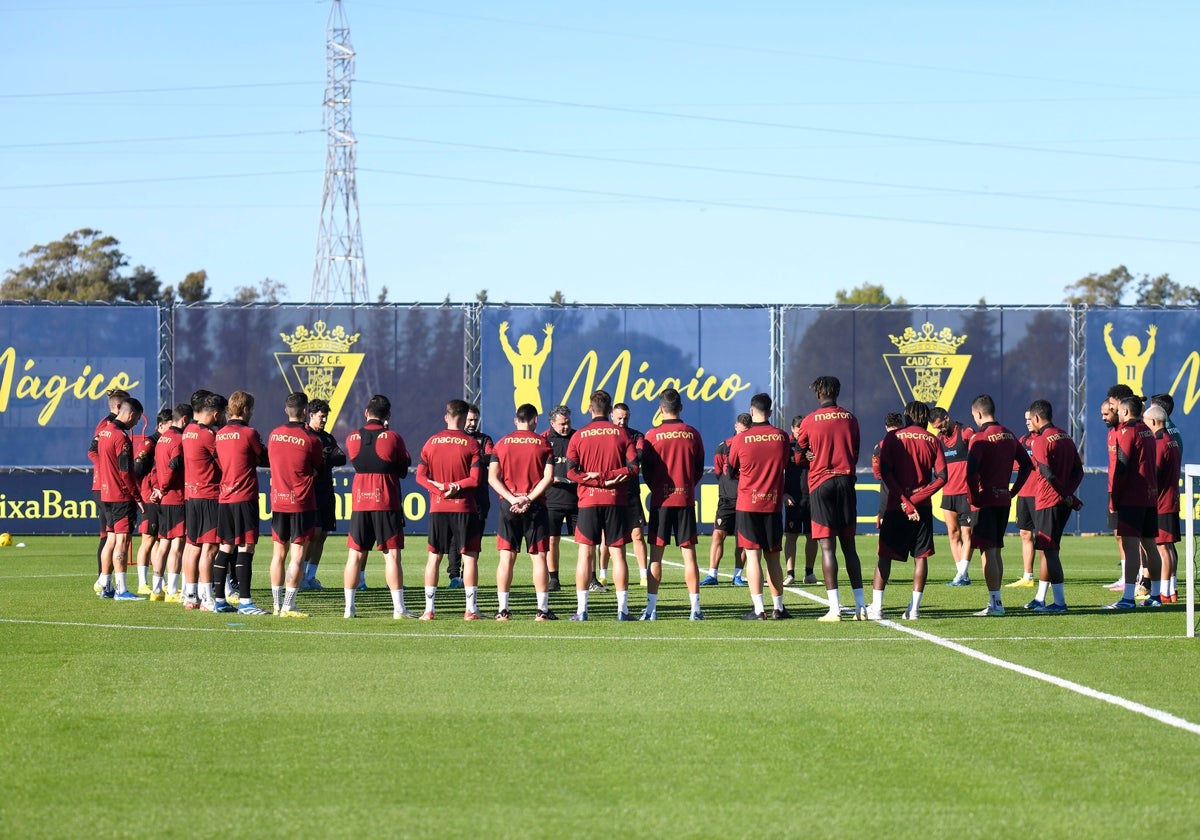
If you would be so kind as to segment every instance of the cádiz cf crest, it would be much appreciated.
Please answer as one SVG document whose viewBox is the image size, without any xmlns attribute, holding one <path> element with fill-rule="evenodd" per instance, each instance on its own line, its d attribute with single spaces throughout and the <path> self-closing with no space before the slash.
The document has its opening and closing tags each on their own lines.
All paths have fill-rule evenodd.
<svg viewBox="0 0 1200 840">
<path fill-rule="evenodd" d="M 968 354 L 959 354 L 958 349 L 967 339 L 967 335 L 955 336 L 948 326 L 935 333 L 932 323 L 926 322 L 919 333 L 910 326 L 906 328 L 901 336 L 888 335 L 900 352 L 882 355 L 902 400 L 906 402 L 912 399 L 949 409 L 972 357 Z"/>
<path fill-rule="evenodd" d="M 292 335 L 279 334 L 291 352 L 278 352 L 274 354 L 289 391 L 303 391 L 311 399 L 324 399 L 331 405 L 327 428 L 332 428 L 366 354 L 347 352 L 358 339 L 360 334 L 348 335 L 341 325 L 329 332 L 325 321 L 317 320 L 311 330 L 300 324 Z"/>
</svg>

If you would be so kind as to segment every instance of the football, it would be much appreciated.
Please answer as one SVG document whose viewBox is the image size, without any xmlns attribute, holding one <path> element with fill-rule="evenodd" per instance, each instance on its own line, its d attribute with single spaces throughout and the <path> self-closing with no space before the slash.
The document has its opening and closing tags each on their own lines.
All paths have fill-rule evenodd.
<svg viewBox="0 0 1200 840">
<path fill-rule="evenodd" d="M 11 546 L 13 541 L 11 534 L 5 532 L 0 534 L 0 547 L 6 547 Z"/>
</svg>

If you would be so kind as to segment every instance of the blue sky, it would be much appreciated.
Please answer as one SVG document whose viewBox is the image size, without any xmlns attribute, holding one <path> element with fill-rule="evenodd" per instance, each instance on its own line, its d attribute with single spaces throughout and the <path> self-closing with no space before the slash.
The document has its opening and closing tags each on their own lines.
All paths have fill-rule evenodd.
<svg viewBox="0 0 1200 840">
<path fill-rule="evenodd" d="M 354 108 L 361 220 L 370 291 L 397 301 L 469 300 L 486 287 L 492 301 L 545 302 L 556 289 L 577 302 L 828 303 L 836 290 L 874 282 L 914 303 L 1061 303 L 1065 284 L 1118 265 L 1200 286 L 1197 6 L 1182 2 L 1115 3 L 647 2 L 347 2 L 343 3 L 357 57 Z M 197 0 L 0 0 L 9 42 L 1 57 L 0 121 L 5 127 L 0 175 L 0 270 L 18 266 L 21 252 L 87 226 L 117 237 L 133 263 L 148 265 L 167 284 L 203 267 L 218 300 L 269 277 L 286 285 L 289 300 L 309 299 L 325 158 L 322 111 L 328 2 L 208 2 Z"/>
</svg>

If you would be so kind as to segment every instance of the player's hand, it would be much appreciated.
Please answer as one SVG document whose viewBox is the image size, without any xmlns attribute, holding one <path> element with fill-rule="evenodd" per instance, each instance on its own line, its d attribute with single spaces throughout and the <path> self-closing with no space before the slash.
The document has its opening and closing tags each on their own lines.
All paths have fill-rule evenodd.
<svg viewBox="0 0 1200 840">
<path fill-rule="evenodd" d="M 791 507 L 795 506 L 795 502 L 793 498 L 790 494 L 785 493 L 783 496 L 784 506 Z"/>
</svg>

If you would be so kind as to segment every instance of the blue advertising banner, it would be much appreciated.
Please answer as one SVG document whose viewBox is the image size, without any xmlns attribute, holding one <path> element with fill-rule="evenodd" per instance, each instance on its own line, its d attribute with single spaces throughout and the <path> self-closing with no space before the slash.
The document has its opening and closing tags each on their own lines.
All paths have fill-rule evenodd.
<svg viewBox="0 0 1200 840">
<path fill-rule="evenodd" d="M 784 348 L 785 417 L 809 413 L 817 404 L 809 384 L 821 375 L 835 375 L 842 383 L 839 404 L 856 413 L 863 433 L 859 468 L 868 468 L 872 446 L 884 435 L 884 416 L 915 400 L 947 408 L 952 418 L 970 425 L 970 403 L 978 394 L 991 394 L 997 406 L 997 419 L 1018 434 L 1025 433 L 1024 411 L 1034 399 L 1048 399 L 1055 408 L 1057 420 L 1065 425 L 1068 417 L 1070 312 L 1066 309 L 1006 310 L 985 307 L 957 308 L 886 307 L 869 309 L 845 308 L 787 308 L 781 313 Z"/>
<path fill-rule="evenodd" d="M 89 466 L 87 451 L 98 422 L 108 414 L 106 391 L 117 387 L 128 391 L 150 410 L 157 409 L 159 364 L 158 330 L 159 310 L 155 305 L 69 305 L 0 303 L 0 378 L 0 466 Z"/>
<path fill-rule="evenodd" d="M 513 429 L 512 420 L 516 406 L 529 402 L 539 409 L 541 430 L 547 428 L 550 409 L 561 404 L 571 407 L 575 427 L 587 423 L 590 392 L 600 388 L 609 391 L 615 403 L 624 402 L 630 406 L 630 425 L 643 431 L 658 423 L 658 395 L 665 386 L 679 389 L 684 401 L 683 419 L 700 430 L 710 457 L 717 444 L 733 433 L 732 424 L 738 413 L 747 411 L 752 394 L 770 390 L 770 312 L 769 308 L 613 307 L 509 307 L 488 305 L 481 313 L 482 414 L 485 430 L 497 438 Z"/>
<path fill-rule="evenodd" d="M 1196 410 L 1200 395 L 1200 312 L 1190 309 L 1117 309 L 1113 310 L 1089 310 L 1085 314 L 1087 356 L 1086 373 L 1086 402 L 1088 434 L 1084 455 L 1086 466 L 1107 469 L 1106 429 L 1100 419 L 1099 407 L 1110 387 L 1117 384 L 1129 385 L 1136 394 L 1147 397 L 1162 393 L 1169 393 L 1176 403 L 1171 418 L 1180 429 L 1184 442 L 1184 463 L 1189 461 L 1189 444 L 1200 440 L 1200 411 Z"/>
<path fill-rule="evenodd" d="M 387 304 L 368 307 L 250 306 L 184 306 L 175 308 L 174 400 L 188 401 L 192 391 L 203 387 L 228 396 L 235 389 L 247 390 L 257 398 L 253 425 L 264 433 L 286 420 L 282 407 L 288 394 L 298 390 L 330 402 L 329 429 L 340 442 L 363 423 L 365 406 L 373 394 L 387 395 L 392 404 L 391 428 L 400 433 L 414 457 L 425 440 L 442 427 L 446 400 L 463 397 L 464 367 L 464 309 L 453 306 L 402 306 Z"/>
</svg>

